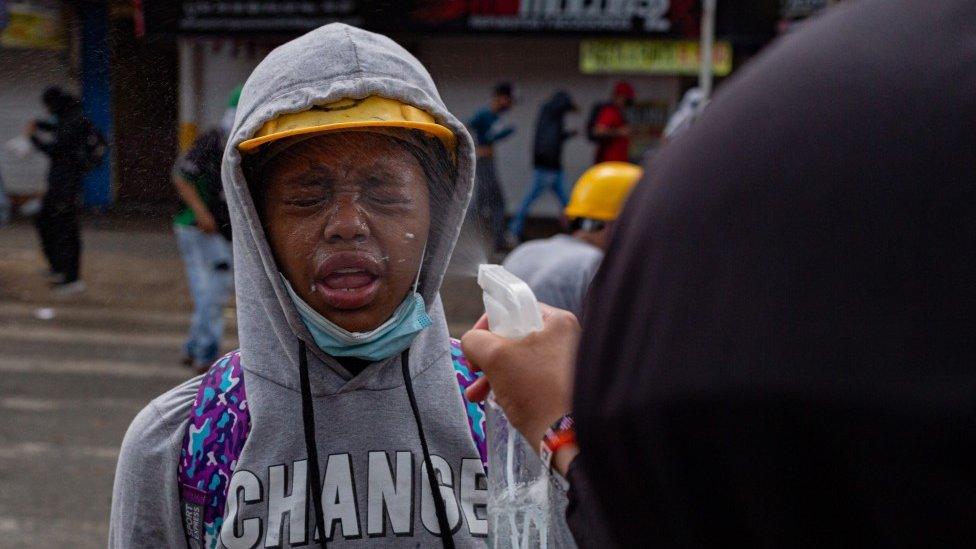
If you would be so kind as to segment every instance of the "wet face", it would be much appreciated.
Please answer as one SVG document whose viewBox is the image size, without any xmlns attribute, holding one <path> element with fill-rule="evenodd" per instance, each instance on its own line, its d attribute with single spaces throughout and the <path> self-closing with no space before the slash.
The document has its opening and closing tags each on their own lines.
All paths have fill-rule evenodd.
<svg viewBox="0 0 976 549">
<path fill-rule="evenodd" d="M 271 160 L 262 170 L 262 190 L 259 206 L 266 234 L 278 266 L 299 296 L 321 314 L 346 330 L 357 332 L 372 330 L 389 318 L 411 289 L 420 265 L 430 220 L 430 198 L 425 173 L 416 158 L 406 149 L 391 138 L 363 132 L 347 132 L 319 136 L 294 145 Z"/>
</svg>

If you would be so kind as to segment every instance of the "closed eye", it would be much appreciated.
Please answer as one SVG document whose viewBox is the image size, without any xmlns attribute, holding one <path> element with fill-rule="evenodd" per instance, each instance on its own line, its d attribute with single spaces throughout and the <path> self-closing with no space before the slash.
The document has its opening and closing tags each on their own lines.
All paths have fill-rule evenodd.
<svg viewBox="0 0 976 549">
<path fill-rule="evenodd" d="M 383 178 L 374 176 L 369 178 L 365 183 L 364 188 L 369 199 L 377 204 L 388 205 L 408 204 L 412 202 L 412 198 L 403 190 L 403 185 L 391 178 Z"/>
<path fill-rule="evenodd" d="M 308 207 L 321 205 L 326 199 L 325 197 L 311 197 L 307 198 L 299 198 L 285 199 L 284 203 L 288 205 L 303 207 Z"/>
</svg>

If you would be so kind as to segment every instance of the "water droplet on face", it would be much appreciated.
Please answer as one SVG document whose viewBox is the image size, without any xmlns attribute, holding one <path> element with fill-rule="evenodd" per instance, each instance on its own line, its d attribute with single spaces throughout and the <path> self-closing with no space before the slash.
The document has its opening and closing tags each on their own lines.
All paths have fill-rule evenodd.
<svg viewBox="0 0 976 549">
<path fill-rule="evenodd" d="M 405 238 L 410 240 L 415 239 L 415 234 L 413 233 L 408 233 L 405 233 Z"/>
<path fill-rule="evenodd" d="M 311 286 L 310 291 L 311 293 L 315 293 L 316 291 L 316 285 L 313 283 Z"/>
</svg>

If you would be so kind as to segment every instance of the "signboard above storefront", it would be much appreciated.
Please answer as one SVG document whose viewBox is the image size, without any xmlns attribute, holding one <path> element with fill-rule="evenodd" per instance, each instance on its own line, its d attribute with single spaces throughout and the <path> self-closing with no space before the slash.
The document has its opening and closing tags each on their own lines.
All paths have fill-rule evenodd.
<svg viewBox="0 0 976 549">
<path fill-rule="evenodd" d="M 143 2 L 148 32 L 185 33 L 293 33 L 304 32 L 326 23 L 339 21 L 383 32 L 413 31 L 516 32 L 642 34 L 650 33 L 674 37 L 693 37 L 698 33 L 699 5 L 697 0 L 456 0 L 297 0 L 279 1 L 229 0 L 175 0 Z"/>
<path fill-rule="evenodd" d="M 495 3 L 487 2 L 490 8 L 471 11 L 468 17 L 468 27 L 477 30 L 502 30 L 620 32 L 640 31 L 644 32 L 665 33 L 673 31 L 673 23 L 668 17 L 672 9 L 672 1 L 662 0 L 590 2 L 578 1 L 555 2 L 547 0 L 522 0 L 518 2 L 510 2 L 512 9 L 499 9 Z"/>
<path fill-rule="evenodd" d="M 0 32 L 0 46 L 4 47 L 58 50 L 65 48 L 65 40 L 64 29 L 60 12 L 56 6 L 50 7 L 45 4 L 39 4 L 27 2 L 9 2 L 4 6 L 6 23 Z"/>
<path fill-rule="evenodd" d="M 585 74 L 629 74 L 698 75 L 700 61 L 700 49 L 698 41 L 674 40 L 583 40 L 580 44 L 580 71 Z M 714 74 L 718 76 L 728 75 L 732 69 L 732 47 L 728 42 L 719 41 L 714 44 L 713 51 Z"/>
<path fill-rule="evenodd" d="M 824 8 L 829 4 L 828 0 L 781 0 L 780 15 L 782 19 L 798 19 L 810 16 Z"/>
<path fill-rule="evenodd" d="M 189 32 L 230 32 L 239 31 L 254 32 L 302 32 L 332 22 L 342 22 L 353 25 L 362 25 L 362 17 L 358 12 L 359 2 L 352 0 L 300 1 L 239 1 L 217 0 L 187 0 L 173 3 L 181 6 L 178 22 L 179 30 Z"/>
</svg>

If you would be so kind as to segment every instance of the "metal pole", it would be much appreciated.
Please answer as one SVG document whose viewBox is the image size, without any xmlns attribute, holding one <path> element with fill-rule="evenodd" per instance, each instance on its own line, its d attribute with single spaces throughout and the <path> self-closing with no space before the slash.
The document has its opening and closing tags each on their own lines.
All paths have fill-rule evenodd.
<svg viewBox="0 0 976 549">
<path fill-rule="evenodd" d="M 707 101 L 710 97 L 712 91 L 713 71 L 713 53 L 715 18 L 717 0 L 702 0 L 702 12 L 701 25 L 699 87 L 703 93 L 704 99 Z"/>
</svg>

